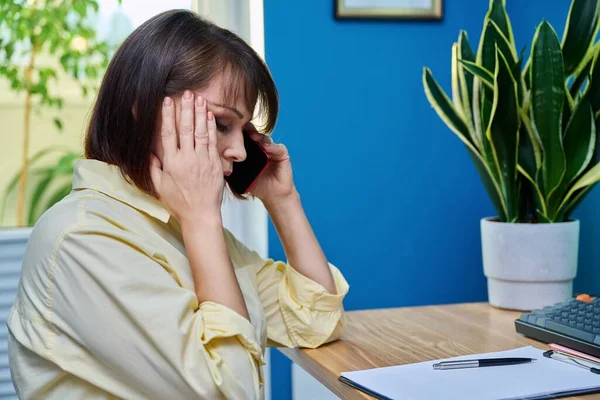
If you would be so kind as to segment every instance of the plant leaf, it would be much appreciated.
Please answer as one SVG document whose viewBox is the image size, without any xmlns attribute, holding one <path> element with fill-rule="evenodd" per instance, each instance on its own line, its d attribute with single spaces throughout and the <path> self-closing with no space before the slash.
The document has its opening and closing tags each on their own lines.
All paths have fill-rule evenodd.
<svg viewBox="0 0 600 400">
<path fill-rule="evenodd" d="M 592 56 L 587 57 L 583 66 L 580 71 L 576 72 L 576 74 L 570 86 L 569 91 L 572 98 L 576 99 L 581 92 L 582 87 L 587 79 L 590 72 L 593 60 L 593 56 L 596 51 L 595 50 L 588 53 Z"/>
<path fill-rule="evenodd" d="M 467 71 L 474 76 L 478 77 L 484 83 L 489 87 L 493 89 L 494 85 L 494 78 L 493 74 L 489 71 L 473 62 L 468 61 L 464 60 L 459 60 L 460 62 Z"/>
<path fill-rule="evenodd" d="M 536 156 L 531 138 L 531 135 L 525 122 L 522 119 L 522 123 L 520 127 L 519 142 L 519 149 L 518 153 L 519 165 L 526 171 L 529 176 L 534 177 L 537 175 L 538 168 L 538 164 L 536 160 Z"/>
<path fill-rule="evenodd" d="M 464 116 L 466 120 L 467 126 L 472 138 L 472 140 L 479 151 L 482 149 L 482 140 L 476 129 L 474 120 L 472 107 L 473 101 L 473 91 L 474 79 L 472 75 L 465 73 L 462 62 L 459 66 L 459 79 Z M 461 30 L 458 41 L 458 59 L 461 60 L 474 62 L 476 57 L 468 40 L 467 32 Z"/>
<path fill-rule="evenodd" d="M 483 184 L 498 215 L 499 221 L 505 222 L 507 221 L 504 203 L 498 186 L 495 182 L 488 167 L 484 163 L 479 155 L 467 146 L 468 152 L 479 174 Z"/>
<path fill-rule="evenodd" d="M 566 128 L 571 117 L 574 106 L 574 101 L 571 96 L 569 91 L 565 86 L 565 93 L 564 91 L 565 97 L 563 103 L 562 120 L 561 129 L 564 141 L 564 136 L 566 132 Z"/>
<path fill-rule="evenodd" d="M 519 216 L 519 208 L 517 190 L 517 164 L 520 121 L 519 114 L 517 86 L 511 72 L 511 66 L 498 48 L 496 67 L 494 79 L 495 85 L 494 97 L 492 109 L 492 119 L 486 135 L 492 144 L 495 159 L 500 171 L 502 192 L 507 206 L 507 219 L 510 221 Z"/>
<path fill-rule="evenodd" d="M 459 88 L 459 73 L 457 57 L 458 53 L 458 44 L 454 43 L 452 46 L 451 65 L 451 75 L 452 97 L 453 104 L 456 111 L 464 122 L 465 116 L 463 109 L 463 105 Z"/>
<path fill-rule="evenodd" d="M 468 148 L 470 156 L 475 159 L 474 163 L 481 176 L 483 182 L 494 205 L 500 204 L 502 206 L 497 209 L 499 216 L 506 215 L 504 202 L 500 195 L 500 189 L 497 182 L 493 178 L 492 173 L 468 137 L 468 131 L 464 122 L 458 115 L 454 109 L 450 100 L 433 77 L 430 70 L 424 67 L 423 78 L 423 84 L 425 89 L 425 93 L 430 103 L 438 115 Z"/>
<path fill-rule="evenodd" d="M 493 108 L 493 98 L 494 92 L 490 92 L 486 90 L 481 90 L 481 98 L 482 96 L 481 105 L 480 116 L 482 128 L 486 131 L 482 134 L 483 152 L 483 158 L 490 170 L 495 181 L 500 185 L 501 179 L 501 175 L 500 166 L 495 158 L 493 146 L 488 136 L 489 127 L 491 122 L 491 115 Z M 489 98 L 488 99 L 488 95 L 493 97 Z"/>
<path fill-rule="evenodd" d="M 532 49 L 531 80 L 531 116 L 532 128 L 540 139 L 543 157 L 541 173 L 543 191 L 546 198 L 558 187 L 564 175 L 566 166 L 565 157 L 562 145 L 562 114 L 565 90 L 562 55 L 556 34 L 548 22 L 544 21 L 537 29 L 533 41 Z"/>
<path fill-rule="evenodd" d="M 512 67 L 516 62 L 516 53 L 509 43 L 507 39 L 498 27 L 494 21 L 488 19 L 484 26 L 479 45 L 477 56 L 477 64 L 488 71 L 495 71 L 496 67 L 496 46 L 509 62 Z M 480 108 L 482 123 L 481 127 L 484 132 L 487 130 L 487 126 L 490 120 L 490 115 L 493 96 L 493 90 L 484 85 L 480 96 L 481 104 Z"/>
<path fill-rule="evenodd" d="M 597 163 L 575 182 L 575 183 L 564 198 L 559 208 L 563 208 L 569 201 L 572 195 L 579 190 L 585 188 L 594 184 L 600 181 L 600 163 Z"/>
<path fill-rule="evenodd" d="M 452 103 L 448 97 L 433 77 L 429 68 L 424 68 L 423 79 L 423 83 L 426 95 L 429 101 L 439 116 L 446 124 L 464 143 L 473 146 L 469 139 L 468 130 L 466 124 L 453 107 Z"/>
<path fill-rule="evenodd" d="M 565 204 L 564 208 L 561 209 L 557 218 L 558 221 L 565 221 L 569 220 L 571 215 L 580 204 L 584 200 L 586 196 L 591 190 L 594 186 L 588 186 L 579 190 L 572 198 L 569 202 Z"/>
<path fill-rule="evenodd" d="M 532 176 L 527 173 L 521 166 L 516 167 L 520 173 L 529 181 L 533 190 L 535 203 L 539 209 L 537 215 L 543 214 L 545 217 L 547 210 L 544 198 L 539 187 Z"/>
<path fill-rule="evenodd" d="M 54 170 L 56 175 L 63 175 L 65 174 L 70 176 L 73 174 L 74 164 L 77 159 L 81 157 L 78 153 L 70 152 L 60 158 Z"/>
<path fill-rule="evenodd" d="M 517 58 L 516 51 L 511 46 L 507 39 L 493 20 L 488 20 L 483 32 L 477 56 L 477 63 L 485 69 L 489 71 L 495 71 L 496 53 L 496 45 L 505 57 L 511 66 L 517 63 Z"/>
<path fill-rule="evenodd" d="M 61 120 L 57 118 L 54 118 L 54 123 L 58 130 L 61 131 L 63 130 L 63 124 Z"/>
<path fill-rule="evenodd" d="M 571 75 L 578 67 L 592 44 L 597 32 L 599 19 L 599 0 L 572 0 L 564 32 L 562 43 L 562 51 L 564 62 L 565 76 Z"/>
<path fill-rule="evenodd" d="M 594 153 L 596 141 L 596 128 L 591 105 L 585 97 L 578 105 L 573 114 L 567 126 L 564 141 L 564 149 L 566 161 L 566 172 L 563 181 L 565 185 L 568 185 L 584 171 L 590 162 Z"/>
<path fill-rule="evenodd" d="M 517 85 L 519 105 L 523 105 L 525 100 L 524 91 L 524 84 L 521 73 L 522 63 L 524 58 L 525 52 L 525 48 L 523 48 L 521 52 L 520 56 L 517 62 L 512 66 L 511 70 L 512 74 L 515 79 Z"/>
<path fill-rule="evenodd" d="M 592 62 L 590 69 L 588 90 L 587 88 L 586 93 L 588 95 L 593 109 L 594 115 L 596 115 L 600 109 L 600 62 L 598 62 L 600 55 L 600 46 L 597 46 Z"/>
<path fill-rule="evenodd" d="M 505 0 L 490 0 L 489 10 L 485 18 L 493 21 L 497 25 L 499 29 L 508 40 L 510 44 L 514 43 L 514 38 L 512 29 L 509 17 L 505 9 Z"/>
</svg>

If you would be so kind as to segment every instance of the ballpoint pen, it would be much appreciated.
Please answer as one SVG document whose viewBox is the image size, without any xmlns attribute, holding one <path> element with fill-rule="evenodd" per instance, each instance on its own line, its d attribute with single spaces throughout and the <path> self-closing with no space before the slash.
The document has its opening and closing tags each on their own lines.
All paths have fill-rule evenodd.
<svg viewBox="0 0 600 400">
<path fill-rule="evenodd" d="M 500 366 L 513 365 L 532 362 L 537 359 L 531 358 L 494 358 L 492 359 L 459 360 L 455 361 L 444 361 L 434 364 L 433 368 L 437 370 L 453 369 L 468 368 L 472 368 L 496 366 Z"/>
</svg>

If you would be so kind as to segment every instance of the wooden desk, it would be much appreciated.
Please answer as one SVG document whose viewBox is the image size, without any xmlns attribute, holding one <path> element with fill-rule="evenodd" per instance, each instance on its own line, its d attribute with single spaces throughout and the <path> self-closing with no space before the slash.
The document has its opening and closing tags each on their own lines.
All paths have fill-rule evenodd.
<svg viewBox="0 0 600 400">
<path fill-rule="evenodd" d="M 289 349 L 279 348 L 285 355 L 309 373 L 340 398 L 345 400 L 373 398 L 337 380 L 341 372 L 371 368 L 398 365 L 467 354 L 507 350 L 526 345 L 531 345 L 544 349 L 548 349 L 544 343 L 528 339 L 515 332 L 514 321 L 521 313 L 494 309 L 486 303 L 465 304 L 374 310 L 347 312 L 347 323 L 343 339 L 323 346 L 317 349 Z M 588 395 L 569 398 L 585 400 L 600 399 L 600 395 Z"/>
</svg>

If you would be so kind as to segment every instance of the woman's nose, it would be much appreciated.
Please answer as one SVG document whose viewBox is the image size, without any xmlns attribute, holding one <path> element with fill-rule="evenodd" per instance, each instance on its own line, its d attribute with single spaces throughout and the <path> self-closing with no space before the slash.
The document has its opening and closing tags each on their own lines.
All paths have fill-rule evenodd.
<svg viewBox="0 0 600 400">
<path fill-rule="evenodd" d="M 244 139 L 243 134 L 236 135 L 228 144 L 227 148 L 225 152 L 225 156 L 235 162 L 241 162 L 246 159 L 247 155 L 244 144 Z"/>
</svg>

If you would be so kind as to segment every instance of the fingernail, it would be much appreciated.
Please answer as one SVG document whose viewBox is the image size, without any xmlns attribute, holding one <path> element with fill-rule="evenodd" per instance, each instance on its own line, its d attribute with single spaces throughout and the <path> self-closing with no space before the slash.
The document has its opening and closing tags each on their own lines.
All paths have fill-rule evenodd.
<svg viewBox="0 0 600 400">
<path fill-rule="evenodd" d="M 212 121 L 214 117 L 212 112 L 209 111 L 207 116 L 208 120 Z"/>
<path fill-rule="evenodd" d="M 200 107 L 202 107 L 204 104 L 204 99 L 200 96 L 199 95 L 196 99 L 196 105 Z"/>
<path fill-rule="evenodd" d="M 172 99 L 169 97 L 165 97 L 164 101 L 164 105 L 167 106 L 171 106 L 172 102 Z"/>
<path fill-rule="evenodd" d="M 192 98 L 192 92 L 188 90 L 186 90 L 183 97 L 188 100 Z"/>
</svg>

